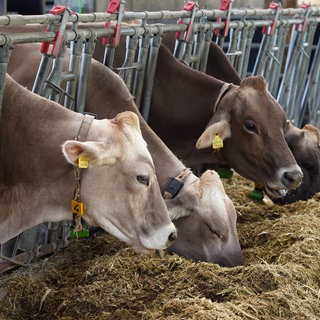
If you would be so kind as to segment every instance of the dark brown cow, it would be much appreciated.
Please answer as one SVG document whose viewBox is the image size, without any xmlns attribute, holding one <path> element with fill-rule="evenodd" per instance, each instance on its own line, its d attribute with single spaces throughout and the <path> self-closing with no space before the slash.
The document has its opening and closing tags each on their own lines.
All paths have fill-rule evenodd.
<svg viewBox="0 0 320 320">
<path fill-rule="evenodd" d="M 291 150 L 303 172 L 303 181 L 298 188 L 291 190 L 282 198 L 272 198 L 273 201 L 278 204 L 283 204 L 292 203 L 299 200 L 306 200 L 311 198 L 318 192 L 320 192 L 320 133 L 319 129 L 311 125 L 305 125 L 301 130 L 290 124 L 290 130 L 287 131 L 286 136 L 286 140 Z"/>
<path fill-rule="evenodd" d="M 174 199 L 166 200 L 166 204 L 175 223 L 179 224 L 179 218 L 184 217 L 183 221 L 197 220 L 197 224 L 191 224 L 192 233 L 189 233 L 190 227 L 185 231 L 182 225 L 178 230 L 178 238 L 175 244 L 174 251 L 194 259 L 217 263 L 226 266 L 233 266 L 243 263 L 236 227 L 236 213 L 232 203 L 221 187 L 218 176 L 212 171 L 208 171 L 199 178 L 192 174 L 186 176 L 183 187 Z M 86 111 L 97 114 L 100 118 L 111 117 L 118 112 L 129 110 L 138 113 L 132 97 L 121 79 L 117 75 L 93 59 L 91 66 L 86 103 Z M 160 187 L 163 193 L 171 179 L 178 176 L 185 171 L 185 167 L 171 152 L 140 117 L 141 129 L 153 158 Z M 16 80 L 31 89 L 35 77 L 41 56 L 39 52 L 39 46 L 35 44 L 15 45 L 10 58 L 8 71 Z M 193 243 L 192 239 L 197 234 L 199 241 Z M 21 59 L 26 62 L 20 64 Z"/>
<path fill-rule="evenodd" d="M 206 71 L 205 73 L 213 77 L 228 83 L 232 83 L 236 85 L 240 85 L 241 79 L 239 75 L 232 65 L 223 51 L 220 47 L 213 42 L 211 42 L 209 49 L 207 64 Z"/>
<path fill-rule="evenodd" d="M 23 231 L 44 222 L 54 222 L 64 220 L 72 220 L 71 201 L 77 200 L 73 207 L 89 225 L 100 226 L 111 234 L 135 248 L 139 252 L 148 252 L 165 248 L 176 238 L 176 230 L 170 219 L 165 203 L 162 199 L 155 173 L 153 161 L 141 134 L 138 117 L 132 112 L 121 113 L 113 120 L 97 120 L 66 109 L 55 103 L 32 93 L 7 76 L 4 90 L 3 105 L 0 122 L 1 141 L 0 150 L 0 245 Z M 85 168 L 78 172 L 81 182 L 78 187 L 75 177 L 79 159 L 86 162 Z M 76 209 L 81 207 L 81 200 L 84 206 L 84 211 Z M 116 182 L 111 186 L 110 181 Z"/>
</svg>

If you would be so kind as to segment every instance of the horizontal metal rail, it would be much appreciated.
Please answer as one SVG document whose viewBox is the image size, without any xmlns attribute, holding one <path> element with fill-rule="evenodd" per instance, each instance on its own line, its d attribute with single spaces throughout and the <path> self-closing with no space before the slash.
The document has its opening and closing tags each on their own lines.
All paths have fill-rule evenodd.
<svg viewBox="0 0 320 320">
<path fill-rule="evenodd" d="M 153 25 L 135 26 L 124 26 L 121 30 L 121 36 L 145 35 L 147 33 L 155 35 L 159 33 L 174 32 L 182 32 L 186 30 L 186 25 L 182 24 L 151 24 Z M 10 38 L 12 44 L 17 44 L 46 41 L 50 42 L 54 40 L 56 32 L 48 32 L 18 33 L 0 34 L 0 46 L 3 46 L 7 44 Z M 113 26 L 108 28 L 98 28 L 78 29 L 77 31 L 67 30 L 65 36 L 65 41 L 72 41 L 81 37 L 87 40 L 91 39 L 94 35 L 98 38 L 106 37 L 110 37 L 114 34 L 114 30 Z M 247 20 L 243 21 L 232 21 L 229 25 L 230 29 L 242 29 L 246 27 L 267 27 L 271 25 L 273 21 L 265 20 Z M 194 23 L 194 31 L 202 30 L 205 31 L 211 31 L 223 28 L 225 24 L 224 22 L 208 22 L 204 23 Z M 303 23 L 303 18 L 283 18 L 282 20 L 277 22 L 277 27 L 281 25 L 295 25 Z M 309 23 L 320 23 L 320 12 L 319 16 L 310 18 Z"/>
<path fill-rule="evenodd" d="M 17 15 L 6 15 L 0 16 L 0 25 L 4 26 L 13 25 L 40 24 L 46 24 L 52 22 L 58 22 L 62 19 L 60 15 L 48 14 L 42 15 L 29 15 L 25 16 Z M 191 18 L 191 13 L 183 10 L 179 11 L 171 11 L 164 10 L 160 11 L 154 12 L 149 11 L 141 12 L 124 12 L 122 20 L 127 21 L 136 19 L 147 20 L 166 20 L 184 18 Z M 80 14 L 75 13 L 69 17 L 69 22 L 103 22 L 116 20 L 118 14 L 112 14 L 100 12 L 96 12 L 92 13 Z M 231 18 L 240 18 L 244 17 L 248 19 L 256 17 L 265 17 L 274 15 L 275 10 L 269 9 L 231 9 Z M 207 19 L 222 17 L 226 17 L 227 15 L 226 11 L 216 9 L 212 10 L 200 9 L 195 13 L 195 18 L 199 18 L 203 17 Z M 305 10 L 301 8 L 283 8 L 278 12 L 283 16 L 291 16 L 304 14 Z M 320 14 L 320 7 L 314 5 L 311 9 L 311 14 L 316 15 Z"/>
</svg>

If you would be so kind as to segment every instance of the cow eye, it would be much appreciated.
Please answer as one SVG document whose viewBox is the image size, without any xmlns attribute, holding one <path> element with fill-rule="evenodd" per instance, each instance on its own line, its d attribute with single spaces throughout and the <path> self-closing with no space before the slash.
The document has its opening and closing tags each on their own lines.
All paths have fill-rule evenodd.
<svg viewBox="0 0 320 320">
<path fill-rule="evenodd" d="M 253 121 L 246 121 L 245 124 L 246 129 L 249 131 L 253 132 L 257 132 L 257 129 Z"/>
<path fill-rule="evenodd" d="M 222 235 L 218 233 L 218 232 L 213 229 L 212 228 L 212 227 L 207 224 L 206 223 L 207 229 L 208 227 L 209 232 L 213 234 L 219 238 L 222 239 Z"/>
<path fill-rule="evenodd" d="M 138 175 L 136 178 L 138 182 L 147 186 L 149 186 L 149 176 L 142 175 Z"/>
</svg>

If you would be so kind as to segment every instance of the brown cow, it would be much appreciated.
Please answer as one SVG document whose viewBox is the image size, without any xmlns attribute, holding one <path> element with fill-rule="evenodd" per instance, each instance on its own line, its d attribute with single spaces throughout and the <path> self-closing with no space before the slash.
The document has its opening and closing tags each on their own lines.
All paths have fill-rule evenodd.
<svg viewBox="0 0 320 320">
<path fill-rule="evenodd" d="M 272 198 L 273 201 L 278 204 L 283 204 L 292 203 L 299 200 L 306 200 L 311 198 L 318 192 L 320 192 L 320 129 L 308 124 L 301 129 L 297 128 L 290 124 L 290 130 L 287 131 L 286 136 L 286 140 L 291 150 L 303 172 L 303 181 L 298 188 L 291 190 L 282 198 Z"/>
<path fill-rule="evenodd" d="M 191 69 L 177 61 L 164 46 L 160 48 L 158 60 L 158 68 L 156 74 L 152 97 L 152 102 L 149 123 L 154 130 L 177 155 L 190 165 L 214 162 L 210 145 L 216 133 L 224 140 L 224 146 L 217 154 L 220 163 L 226 163 L 236 170 L 241 175 L 265 186 L 267 193 L 276 197 L 280 189 L 293 189 L 300 183 L 302 176 L 301 170 L 297 165 L 284 139 L 283 133 L 286 129 L 286 118 L 283 110 L 267 91 L 265 81 L 260 77 L 250 77 L 243 80 L 239 86 L 231 85 L 216 106 L 220 94 L 225 83 Z"/>
<path fill-rule="evenodd" d="M 0 243 L 2 244 L 25 230 L 44 222 L 54 222 L 64 220 L 72 220 L 71 201 L 76 200 L 73 206 L 74 210 L 90 225 L 99 226 L 140 252 L 146 253 L 167 247 L 176 237 L 176 230 L 170 219 L 157 182 L 153 161 L 141 134 L 138 117 L 132 112 L 121 113 L 111 120 L 94 120 L 90 117 L 68 110 L 53 102 L 32 93 L 7 76 L 5 85 L 0 124 L 1 131 L 0 164 L 0 203 L 1 207 L 0 220 Z M 85 169 L 78 169 L 78 159 L 86 162 Z M 75 176 L 75 171 L 80 180 L 78 185 Z M 80 210 L 82 200 L 85 211 Z"/>
<path fill-rule="evenodd" d="M 306 200 L 314 196 L 318 192 L 320 191 L 320 143 L 319 138 L 320 136 L 319 129 L 311 125 L 306 125 L 301 130 L 291 124 L 290 124 L 285 132 L 285 139 L 291 151 L 303 173 L 303 179 L 301 184 L 295 189 L 291 190 L 285 195 L 279 198 L 275 198 L 271 197 L 273 201 L 278 204 L 283 204 L 292 203 L 299 200 Z M 221 48 L 212 42 L 210 46 L 207 65 L 206 74 L 217 78 L 227 82 L 231 82 L 238 85 L 241 81 L 240 75 L 238 75 Z"/>
<path fill-rule="evenodd" d="M 209 170 L 199 178 L 192 174 L 187 175 L 183 187 L 175 198 L 166 200 L 167 204 L 175 223 L 179 223 L 179 217 L 185 217 L 183 221 L 198 220 L 197 224 L 191 224 L 192 234 L 189 229 L 179 228 L 174 250 L 179 253 L 184 254 L 193 251 L 192 257 L 196 260 L 202 260 L 217 263 L 226 266 L 235 266 L 243 263 L 241 250 L 236 229 L 236 213 L 233 205 L 221 187 L 218 176 Z M 112 118 L 116 113 L 126 110 L 130 110 L 139 114 L 131 95 L 120 77 L 97 61 L 92 60 L 88 88 L 86 104 L 86 111 L 97 114 L 101 118 Z M 139 115 L 142 132 L 154 161 L 159 185 L 163 193 L 172 177 L 177 177 L 185 171 L 185 167 L 162 142 Z M 25 44 L 23 45 L 15 45 L 10 58 L 8 71 L 17 81 L 31 89 L 41 57 L 39 50 L 39 46 L 35 44 Z M 196 234 L 200 240 L 195 243 L 191 241 Z M 223 195 L 219 201 L 215 198 L 218 194 Z M 204 250 L 211 251 L 208 255 L 203 254 Z M 22 59 L 27 63 L 19 63 Z M 206 234 L 202 233 L 205 228 Z M 215 203 L 220 203 L 219 207 Z"/>
</svg>

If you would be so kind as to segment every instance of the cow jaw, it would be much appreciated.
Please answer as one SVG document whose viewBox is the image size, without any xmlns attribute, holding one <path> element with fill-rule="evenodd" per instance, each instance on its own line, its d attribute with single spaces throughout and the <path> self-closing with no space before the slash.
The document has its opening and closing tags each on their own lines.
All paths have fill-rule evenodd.
<svg viewBox="0 0 320 320">
<path fill-rule="evenodd" d="M 141 236 L 137 234 L 133 231 L 128 229 L 123 226 L 118 226 L 118 222 L 114 222 L 110 219 L 99 220 L 99 225 L 92 219 L 92 216 L 84 215 L 83 218 L 89 225 L 95 226 L 99 226 L 107 232 L 132 247 L 136 252 L 144 254 L 154 254 L 158 250 L 163 250 L 170 246 L 173 243 L 170 239 L 170 235 L 172 235 L 172 240 L 176 239 L 176 230 L 174 224 L 170 223 L 165 227 L 152 232 L 150 237 L 145 236 Z M 162 239 L 169 239 L 166 241 L 160 241 Z M 163 242 L 165 242 L 164 246 Z"/>
<path fill-rule="evenodd" d="M 265 188 L 265 192 L 266 192 L 268 196 L 275 198 L 281 198 L 285 196 L 286 196 L 286 195 L 288 191 L 287 189 L 280 189 L 278 190 L 270 188 L 266 185 Z"/>
</svg>

